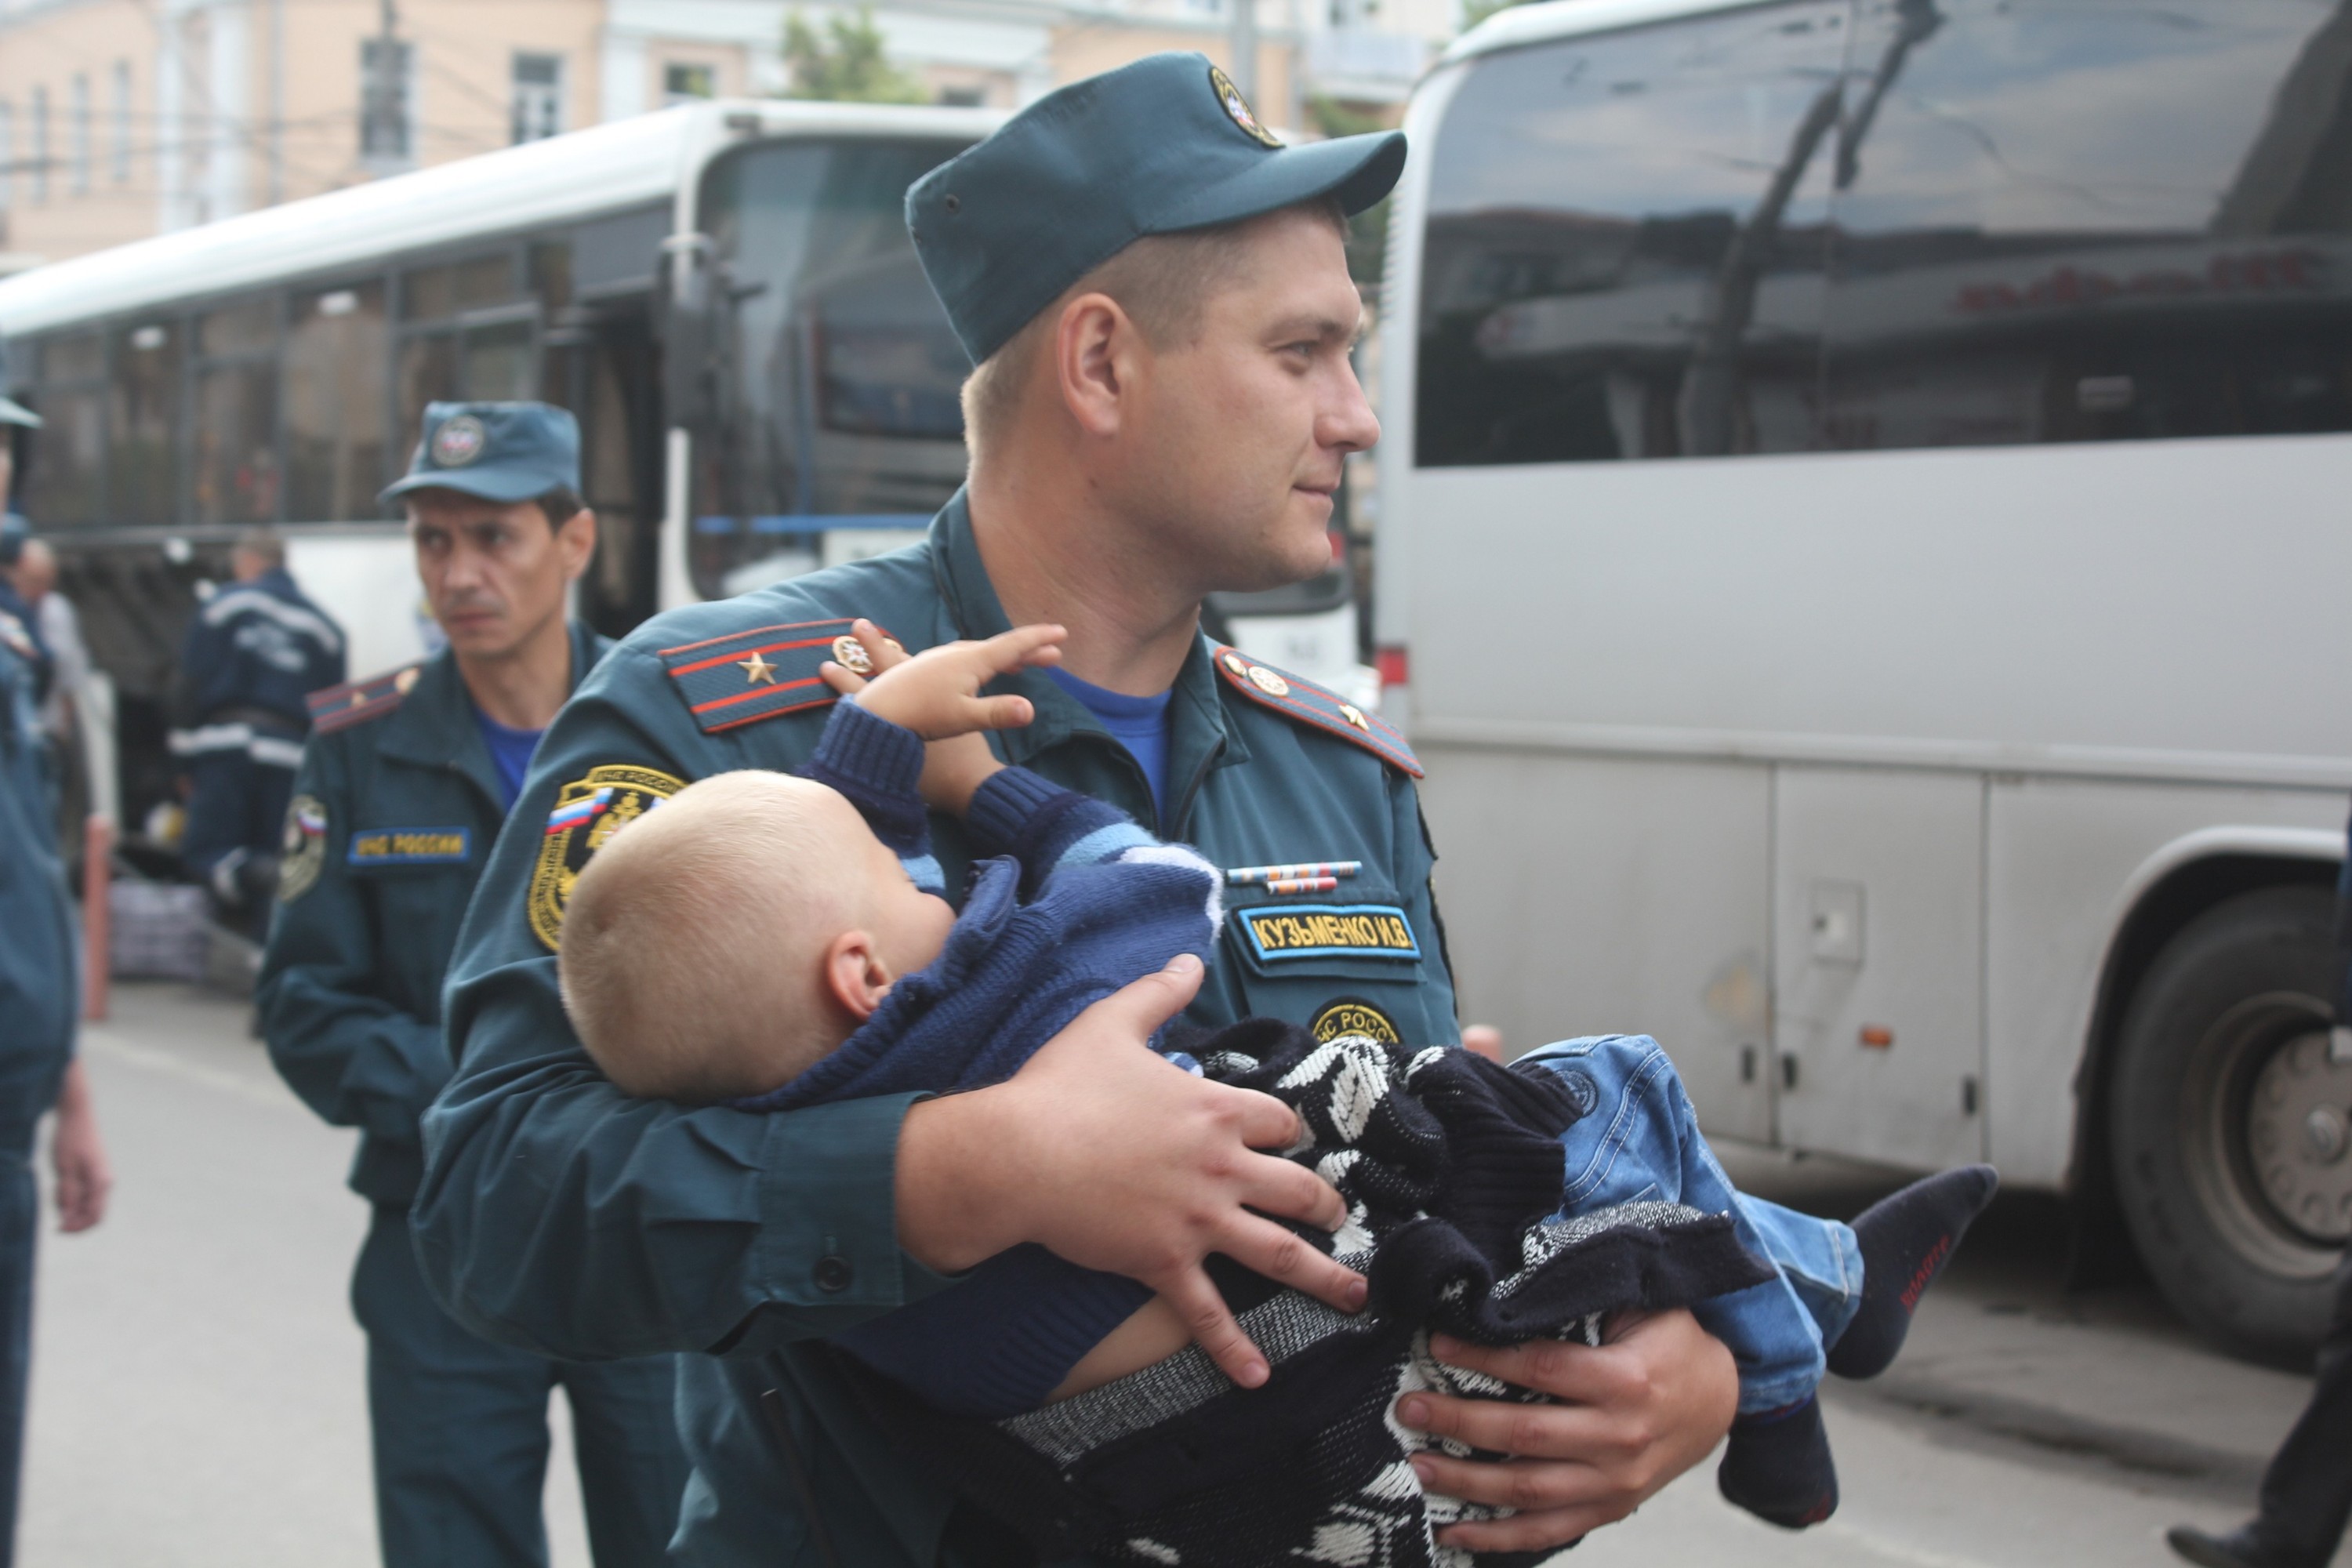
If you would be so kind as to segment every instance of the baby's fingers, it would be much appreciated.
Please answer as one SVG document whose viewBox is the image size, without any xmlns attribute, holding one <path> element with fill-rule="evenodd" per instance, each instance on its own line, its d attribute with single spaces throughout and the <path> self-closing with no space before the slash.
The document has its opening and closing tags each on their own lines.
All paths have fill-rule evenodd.
<svg viewBox="0 0 2352 1568">
<path fill-rule="evenodd" d="M 1060 661 L 1060 644 L 1067 633 L 1062 626 L 1040 624 L 1020 627 L 987 639 L 977 645 L 977 652 L 984 658 L 987 668 L 995 673 L 1007 673 L 1026 667 L 1049 665 Z"/>
<path fill-rule="evenodd" d="M 1011 695 L 970 699 L 964 706 L 967 732 L 971 730 L 1005 730 L 1024 727 L 1034 721 L 1034 707 L 1026 698 Z"/>
<path fill-rule="evenodd" d="M 866 651 L 871 663 L 873 675 L 880 675 L 912 658 L 902 646 L 869 620 L 859 617 L 852 622 L 852 634 Z"/>
<path fill-rule="evenodd" d="M 851 696 L 861 692 L 868 683 L 866 679 L 838 663 L 829 660 L 820 665 L 818 672 L 821 679 L 835 691 L 844 696 Z"/>
</svg>

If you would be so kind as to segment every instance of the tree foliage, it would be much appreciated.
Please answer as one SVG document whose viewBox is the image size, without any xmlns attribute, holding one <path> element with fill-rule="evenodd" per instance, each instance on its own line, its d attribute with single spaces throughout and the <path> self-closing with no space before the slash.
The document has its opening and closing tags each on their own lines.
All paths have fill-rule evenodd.
<svg viewBox="0 0 2352 1568">
<path fill-rule="evenodd" d="M 793 99 L 887 103 L 924 103 L 930 98 L 919 81 L 887 60 L 882 32 L 875 21 L 870 5 L 860 5 L 854 15 L 837 10 L 825 18 L 821 30 L 798 11 L 787 15 L 782 49 L 790 78 L 784 95 Z"/>
</svg>

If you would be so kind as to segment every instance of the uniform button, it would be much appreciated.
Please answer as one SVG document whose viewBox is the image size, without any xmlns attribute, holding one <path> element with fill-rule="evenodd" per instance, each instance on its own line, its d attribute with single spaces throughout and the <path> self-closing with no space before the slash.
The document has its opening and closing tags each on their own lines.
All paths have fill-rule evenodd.
<svg viewBox="0 0 2352 1568">
<path fill-rule="evenodd" d="M 847 1289 L 853 1279 L 852 1267 L 846 1259 L 837 1255 L 827 1255 L 818 1259 L 814 1271 L 814 1282 L 820 1289 L 827 1293 L 838 1293 Z"/>
</svg>

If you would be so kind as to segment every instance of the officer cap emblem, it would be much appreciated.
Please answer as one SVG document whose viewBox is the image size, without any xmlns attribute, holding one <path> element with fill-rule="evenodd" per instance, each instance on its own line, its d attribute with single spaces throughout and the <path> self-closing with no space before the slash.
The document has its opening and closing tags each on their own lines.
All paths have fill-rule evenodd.
<svg viewBox="0 0 2352 1568">
<path fill-rule="evenodd" d="M 1210 67 L 1210 78 L 1213 89 L 1225 112 L 1242 131 L 1265 146 L 1278 149 L 1284 144 L 1263 126 L 1232 79 L 1219 67 Z"/>
<path fill-rule="evenodd" d="M 480 457 L 487 444 L 487 432 L 480 420 L 470 415 L 457 415 L 443 422 L 434 434 L 431 444 L 431 456 L 436 465 L 443 468 L 466 467 Z"/>
</svg>

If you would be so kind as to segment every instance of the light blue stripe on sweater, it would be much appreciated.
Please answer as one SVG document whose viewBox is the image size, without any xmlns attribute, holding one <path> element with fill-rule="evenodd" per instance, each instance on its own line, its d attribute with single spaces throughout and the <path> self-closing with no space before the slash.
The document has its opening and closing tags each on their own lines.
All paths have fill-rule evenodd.
<svg viewBox="0 0 2352 1568">
<path fill-rule="evenodd" d="M 920 856 L 900 858 L 900 864 L 915 885 L 920 890 L 944 896 L 945 889 L 943 868 L 935 857 L 928 853 Z"/>
<path fill-rule="evenodd" d="M 1122 820 L 1098 828 L 1076 841 L 1060 858 L 1056 868 L 1102 861 L 1129 849 L 1153 845 L 1159 841 L 1133 822 Z"/>
</svg>

